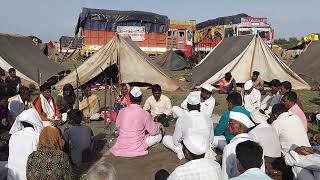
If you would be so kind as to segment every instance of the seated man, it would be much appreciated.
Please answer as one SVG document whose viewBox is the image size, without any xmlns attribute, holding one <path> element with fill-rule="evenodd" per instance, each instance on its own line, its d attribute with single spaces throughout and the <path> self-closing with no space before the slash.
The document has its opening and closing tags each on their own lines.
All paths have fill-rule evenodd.
<svg viewBox="0 0 320 180">
<path fill-rule="evenodd" d="M 90 85 L 83 85 L 82 89 L 83 91 L 83 98 L 81 102 L 80 100 L 79 106 L 79 110 L 82 111 L 84 116 L 85 120 L 96 120 L 100 119 L 100 112 L 99 114 L 100 108 L 100 101 L 98 96 L 92 93 Z"/>
<path fill-rule="evenodd" d="M 116 126 L 118 130 L 119 135 L 115 144 L 110 150 L 111 153 L 116 156 L 128 157 L 132 157 L 141 156 L 148 154 L 147 149 L 152 146 L 160 142 L 162 138 L 161 132 L 159 128 L 155 124 L 150 114 L 146 111 L 142 109 L 140 105 L 142 100 L 142 93 L 139 87 L 133 87 L 130 92 L 130 96 L 131 104 L 126 108 L 121 109 L 117 117 Z M 150 134 L 146 134 L 147 131 Z"/>
<path fill-rule="evenodd" d="M 196 180 L 194 179 L 203 180 L 221 180 L 221 169 L 219 164 L 213 159 L 209 158 L 205 158 L 205 154 L 209 146 L 207 139 L 202 134 L 198 134 L 195 132 L 193 133 L 187 133 L 184 137 L 182 143 L 181 141 L 182 146 L 182 150 L 188 162 L 183 165 L 178 166 L 171 174 L 168 178 L 164 177 L 157 177 L 158 173 L 157 172 L 155 180 L 165 179 L 170 180 Z M 167 177 L 170 173 L 166 173 Z M 165 172 L 160 174 L 165 175 Z"/>
<path fill-rule="evenodd" d="M 251 118 L 252 120 L 256 125 L 253 129 L 248 132 L 249 135 L 252 140 L 258 143 L 262 146 L 264 155 L 265 166 L 266 170 L 271 177 L 273 175 L 278 176 L 279 172 L 282 169 L 276 168 L 275 170 L 274 164 L 281 159 L 281 149 L 278 135 L 277 134 L 273 127 L 267 122 L 269 118 L 269 115 L 263 114 L 265 113 L 261 110 L 257 110 L 251 113 Z"/>
<path fill-rule="evenodd" d="M 22 86 L 19 91 L 19 94 L 15 96 L 8 99 L 9 104 L 8 108 L 9 106 L 10 113 L 15 120 L 17 116 L 25 110 L 32 108 L 34 108 L 34 107 L 31 101 L 31 93 L 29 89 L 29 88 Z"/>
<path fill-rule="evenodd" d="M 279 91 L 282 96 L 286 93 L 289 92 L 293 91 L 292 90 L 292 84 L 288 81 L 283 81 L 285 82 L 281 82 L 280 91 Z M 303 112 L 303 107 L 302 103 L 299 99 L 298 97 L 297 102 L 297 104 L 300 108 Z"/>
<path fill-rule="evenodd" d="M 242 92 L 243 103 L 246 110 L 249 110 L 247 111 L 252 112 L 260 107 L 261 99 L 261 95 L 260 91 L 254 88 L 253 89 L 253 84 L 252 80 L 248 80 L 244 85 L 244 90 Z"/>
<path fill-rule="evenodd" d="M 230 72 L 228 72 L 227 74 L 226 72 L 224 79 L 221 80 L 219 84 L 219 93 L 222 94 L 228 94 L 233 91 L 237 91 L 237 87 L 235 79 L 233 78 Z"/>
<path fill-rule="evenodd" d="M 227 179 L 239 176 L 240 174 L 239 170 L 237 168 L 236 150 L 236 146 L 240 143 L 245 141 L 250 140 L 250 136 L 247 133 L 248 129 L 254 126 L 254 124 L 247 115 L 244 114 L 239 112 L 232 112 L 231 110 L 230 115 L 230 119 L 228 125 L 228 130 L 231 134 L 235 136 L 230 142 L 228 145 L 226 145 L 223 151 L 222 164 L 222 179 Z"/>
<path fill-rule="evenodd" d="M 206 114 L 202 112 L 200 112 L 200 100 L 199 96 L 195 95 L 192 95 L 188 97 L 187 106 L 189 111 L 184 114 L 184 115 L 177 120 L 174 131 L 173 136 L 166 135 L 163 139 L 163 144 L 168 148 L 176 153 L 177 153 L 178 157 L 180 160 L 184 158 L 181 143 L 184 137 L 188 131 L 202 132 L 204 136 L 205 139 L 206 137 L 209 145 L 211 142 L 210 138 L 212 138 L 212 122 L 210 117 Z M 209 156 L 210 156 L 212 152 L 211 148 L 209 147 L 206 152 L 208 157 Z"/>
<path fill-rule="evenodd" d="M 187 103 L 189 96 L 194 95 L 196 95 L 200 97 L 200 104 L 201 106 L 200 111 L 205 113 L 209 116 L 211 117 L 212 115 L 215 104 L 215 100 L 212 96 L 212 92 L 214 88 L 214 87 L 209 84 L 207 84 L 202 86 L 201 91 L 197 91 L 191 92 L 183 102 L 182 101 L 181 108 L 176 106 L 175 105 L 172 109 L 173 116 L 174 118 L 178 118 L 182 116 L 187 110 Z"/>
<path fill-rule="evenodd" d="M 167 96 L 163 95 L 162 94 L 161 86 L 157 84 L 152 86 L 152 93 L 153 95 L 148 98 L 147 99 L 146 101 L 143 109 L 151 113 L 152 116 L 156 122 L 160 122 L 162 124 L 166 127 L 170 126 L 169 125 L 168 120 L 169 122 L 169 115 L 171 115 L 171 111 L 172 107 L 170 99 Z"/>
<path fill-rule="evenodd" d="M 229 132 L 227 128 L 230 117 L 230 113 L 231 111 L 236 112 L 240 112 L 250 117 L 250 112 L 245 109 L 242 105 L 242 98 L 240 94 L 236 92 L 231 92 L 227 97 L 226 99 L 228 103 L 228 110 L 230 111 L 225 112 L 221 117 L 218 123 L 214 128 L 214 131 L 213 146 L 223 151 L 224 148 L 230 141 L 234 136 Z"/>
<path fill-rule="evenodd" d="M 270 95 L 267 95 L 261 103 L 260 109 L 264 110 L 267 115 L 268 113 L 268 116 L 271 112 L 272 106 L 281 102 L 281 96 L 279 92 L 280 88 L 280 81 L 276 79 L 274 79 L 269 83 L 270 91 Z"/>
<path fill-rule="evenodd" d="M 45 84 L 40 86 L 40 95 L 35 99 L 33 103 L 43 122 L 44 127 L 48 126 L 61 123 L 62 116 L 57 105 L 57 104 L 54 99 L 51 95 L 51 87 L 45 83 Z"/>
<path fill-rule="evenodd" d="M 264 84 L 263 80 L 259 77 L 260 73 L 261 72 L 255 71 L 254 71 L 252 75 L 251 81 L 252 79 L 253 83 L 253 87 L 258 90 L 261 91 L 265 90 L 264 89 Z"/>
<path fill-rule="evenodd" d="M 278 104 L 272 107 L 272 114 L 275 120 L 272 122 L 272 126 L 278 134 L 281 146 L 281 150 L 286 162 L 286 164 L 292 166 L 292 169 L 295 179 L 300 180 L 316 180 L 320 178 L 320 168 L 319 166 L 320 158 L 319 154 L 315 154 L 310 144 L 307 133 L 304 128 L 302 123 L 298 116 L 286 111 L 288 110 L 286 108 L 283 104 Z"/>
<path fill-rule="evenodd" d="M 233 178 L 230 179 L 233 180 L 273 180 L 268 176 L 260 169 L 263 163 L 263 154 L 264 152 L 261 146 L 255 142 L 251 141 L 245 141 L 240 143 L 239 143 L 236 148 L 237 167 L 242 174 L 240 176 Z"/>
<path fill-rule="evenodd" d="M 303 124 L 304 127 L 307 132 L 308 130 L 308 121 L 304 113 L 297 104 L 297 94 L 295 92 L 291 91 L 286 93 L 285 93 L 282 98 L 282 102 L 284 105 L 288 110 L 290 112 L 293 114 L 297 115 Z"/>
<path fill-rule="evenodd" d="M 79 166 L 84 162 L 88 162 L 91 149 L 91 146 L 93 133 L 90 127 L 84 125 L 80 125 L 83 119 L 83 115 L 81 111 L 76 109 L 71 109 L 73 110 L 68 111 L 67 115 L 69 123 L 73 125 L 70 129 L 66 129 L 64 133 L 63 134 L 63 138 L 71 156 L 71 160 L 74 165 Z"/>
</svg>

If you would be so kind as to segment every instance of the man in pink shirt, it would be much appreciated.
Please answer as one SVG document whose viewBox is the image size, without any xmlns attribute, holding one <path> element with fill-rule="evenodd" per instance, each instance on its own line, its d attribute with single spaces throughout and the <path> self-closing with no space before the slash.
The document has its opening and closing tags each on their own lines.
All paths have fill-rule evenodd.
<svg viewBox="0 0 320 180">
<path fill-rule="evenodd" d="M 301 121 L 303 124 L 307 132 L 308 130 L 308 121 L 304 113 L 298 105 L 297 102 L 297 94 L 295 92 L 291 91 L 286 93 L 285 93 L 282 98 L 282 102 L 288 110 L 290 112 L 298 116 Z"/>
<path fill-rule="evenodd" d="M 119 135 L 115 144 L 110 150 L 111 153 L 116 156 L 129 157 L 133 157 L 140 156 L 148 154 L 147 149 L 152 146 L 160 142 L 162 138 L 161 132 L 159 128 L 155 124 L 151 116 L 147 111 L 143 110 L 140 104 L 142 100 L 142 93 L 139 87 L 133 87 L 129 94 L 131 102 L 127 107 L 120 110 L 117 118 L 116 125 Z M 149 134 L 144 133 L 147 131 Z"/>
</svg>

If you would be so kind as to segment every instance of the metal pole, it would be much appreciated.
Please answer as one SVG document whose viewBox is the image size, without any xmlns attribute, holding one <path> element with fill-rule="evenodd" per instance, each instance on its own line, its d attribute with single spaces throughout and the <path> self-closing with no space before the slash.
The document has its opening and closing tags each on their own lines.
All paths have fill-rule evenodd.
<svg viewBox="0 0 320 180">
<path fill-rule="evenodd" d="M 76 74 L 76 109 L 79 109 L 79 87 L 80 89 L 79 85 L 80 87 L 79 78 L 79 77 L 77 69 L 77 65 L 75 64 L 74 63 Z"/>
</svg>

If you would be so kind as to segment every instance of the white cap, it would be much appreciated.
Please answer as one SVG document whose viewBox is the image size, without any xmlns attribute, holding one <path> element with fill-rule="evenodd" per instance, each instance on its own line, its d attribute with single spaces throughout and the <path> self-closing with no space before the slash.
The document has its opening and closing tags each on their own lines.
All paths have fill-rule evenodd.
<svg viewBox="0 0 320 180">
<path fill-rule="evenodd" d="M 210 92 L 213 92 L 211 91 L 215 88 L 211 85 L 209 84 L 205 84 L 201 87 L 204 89 Z"/>
<path fill-rule="evenodd" d="M 186 148 L 192 153 L 197 155 L 201 155 L 206 153 L 209 147 L 209 137 L 207 133 L 205 132 L 200 132 L 202 131 L 196 132 L 197 131 L 193 132 L 189 131 L 190 132 L 186 133 L 183 139 L 183 142 Z"/>
<path fill-rule="evenodd" d="M 320 122 L 320 114 L 317 114 L 316 117 L 316 121 L 319 122 Z"/>
<path fill-rule="evenodd" d="M 251 118 L 253 121 L 254 122 L 257 124 L 259 124 L 267 122 L 268 118 L 269 120 L 269 115 L 268 115 L 261 113 L 259 109 L 256 110 L 251 113 Z"/>
<path fill-rule="evenodd" d="M 142 92 L 139 87 L 135 86 L 131 89 L 130 94 L 134 97 L 140 97 L 142 94 Z"/>
<path fill-rule="evenodd" d="M 242 113 L 238 112 L 231 111 L 230 114 L 230 119 L 236 120 L 237 121 L 241 123 L 247 127 L 248 128 L 250 128 L 256 125 L 250 120 L 250 118 L 248 116 Z"/>
<path fill-rule="evenodd" d="M 187 100 L 187 103 L 191 105 L 196 105 L 200 104 L 200 96 L 199 95 L 195 95 L 193 94 L 189 96 Z"/>
<path fill-rule="evenodd" d="M 253 84 L 252 80 L 249 80 L 245 82 L 244 86 L 244 90 L 250 90 L 253 86 Z"/>
</svg>

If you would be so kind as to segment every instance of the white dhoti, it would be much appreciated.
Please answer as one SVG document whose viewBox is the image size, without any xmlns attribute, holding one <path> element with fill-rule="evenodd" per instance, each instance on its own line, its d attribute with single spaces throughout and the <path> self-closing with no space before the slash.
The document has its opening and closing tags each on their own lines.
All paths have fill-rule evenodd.
<svg viewBox="0 0 320 180">
<path fill-rule="evenodd" d="M 182 108 L 177 106 L 173 106 L 172 108 L 172 112 L 173 118 L 178 118 L 183 116 L 187 111 L 188 110 L 182 109 Z"/>
<path fill-rule="evenodd" d="M 162 138 L 162 136 L 163 135 L 159 134 L 154 136 L 149 135 L 145 140 L 148 146 L 149 147 L 150 147 L 160 142 Z"/>
<path fill-rule="evenodd" d="M 314 153 L 316 154 L 311 154 L 306 156 L 300 155 L 296 152 L 292 150 L 285 154 L 285 161 L 287 165 L 292 166 L 292 168 L 295 179 L 300 180 L 320 180 L 320 154 Z"/>
<path fill-rule="evenodd" d="M 212 144 L 214 148 L 218 148 L 219 150 L 223 151 L 224 148 L 227 144 L 227 140 L 226 142 L 225 136 L 214 136 Z"/>
</svg>

